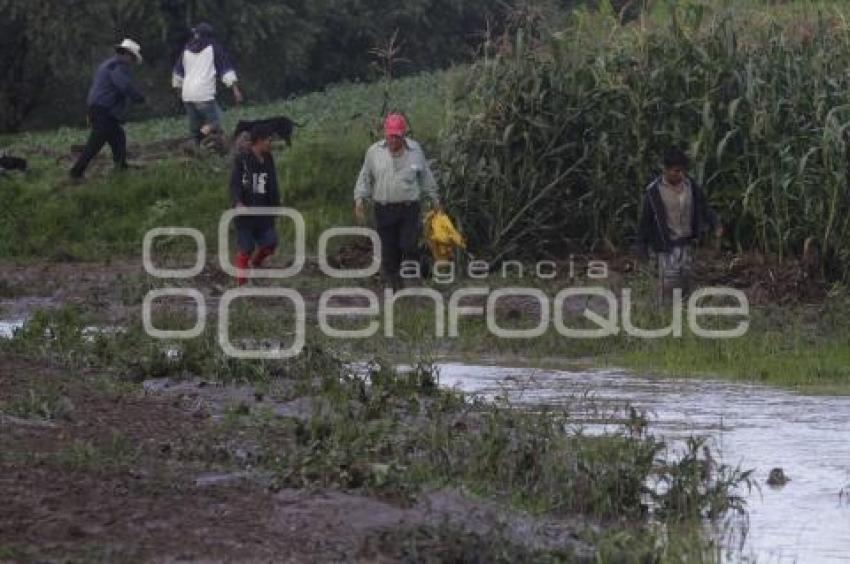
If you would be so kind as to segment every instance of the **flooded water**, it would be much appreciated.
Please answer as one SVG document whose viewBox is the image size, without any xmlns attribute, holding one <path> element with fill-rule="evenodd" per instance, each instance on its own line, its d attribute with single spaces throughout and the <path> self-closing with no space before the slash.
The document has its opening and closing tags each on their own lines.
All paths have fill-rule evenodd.
<svg viewBox="0 0 850 564">
<path fill-rule="evenodd" d="M 807 396 L 772 388 L 717 380 L 657 378 L 633 375 L 619 370 L 571 371 L 454 363 L 440 363 L 441 385 L 492 399 L 504 396 L 516 405 L 544 405 L 569 407 L 579 424 L 589 432 L 607 430 L 597 421 L 629 404 L 647 412 L 651 422 L 650 431 L 676 449 L 688 436 L 706 436 L 720 462 L 746 469 L 755 469 L 755 479 L 762 487 L 748 495 L 749 533 L 742 552 L 729 555 L 730 560 L 785 563 L 850 562 L 850 397 Z M 0 339 L 12 337 L 24 324 L 25 319 L 0 319 Z M 792 480 L 782 488 L 765 485 L 770 470 L 780 466 Z M 91 338 L 100 333 L 112 334 L 123 330 L 119 327 L 86 327 L 84 335 Z M 588 395 L 599 412 L 587 413 Z M 180 354 L 178 349 L 166 351 L 171 359 Z"/>
<path fill-rule="evenodd" d="M 14 319 L 10 320 L 0 320 L 0 338 L 11 339 L 14 335 L 15 331 L 19 330 L 24 326 L 25 320 L 23 319 Z"/>
<path fill-rule="evenodd" d="M 743 552 L 728 556 L 730 561 L 785 562 L 815 563 L 826 562 L 850 562 L 850 397 L 806 396 L 769 388 L 723 381 L 642 377 L 615 370 L 579 372 L 446 363 L 440 365 L 441 384 L 492 399 L 501 396 L 518 405 L 577 405 L 577 398 L 588 392 L 599 406 L 621 406 L 627 402 L 648 412 L 651 422 L 651 432 L 669 443 L 673 448 L 689 435 L 708 436 L 722 463 L 753 470 L 762 490 L 748 495 L 750 529 Z M 770 469 L 782 467 L 791 481 L 781 489 L 765 485 Z"/>
<path fill-rule="evenodd" d="M 108 336 L 117 334 L 127 330 L 125 328 L 117 326 L 88 326 L 81 329 L 81 334 L 85 339 L 92 340 L 101 335 Z M 12 339 L 17 331 L 21 330 L 26 324 L 28 320 L 24 318 L 16 319 L 0 319 L 0 339 Z"/>
</svg>

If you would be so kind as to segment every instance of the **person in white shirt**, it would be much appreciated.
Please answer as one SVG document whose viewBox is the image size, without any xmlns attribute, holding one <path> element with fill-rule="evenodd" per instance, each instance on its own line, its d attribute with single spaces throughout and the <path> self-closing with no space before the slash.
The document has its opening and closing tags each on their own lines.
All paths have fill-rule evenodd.
<svg viewBox="0 0 850 564">
<path fill-rule="evenodd" d="M 220 130 L 220 110 L 216 100 L 216 80 L 220 79 L 232 91 L 236 105 L 242 103 L 242 95 L 237 83 L 237 75 L 224 48 L 215 40 L 213 27 L 206 23 L 201 23 L 192 30 L 193 34 L 173 67 L 172 85 L 181 91 L 181 97 L 185 106 L 189 123 L 190 134 L 199 142 L 204 138 L 202 128 Z"/>
</svg>

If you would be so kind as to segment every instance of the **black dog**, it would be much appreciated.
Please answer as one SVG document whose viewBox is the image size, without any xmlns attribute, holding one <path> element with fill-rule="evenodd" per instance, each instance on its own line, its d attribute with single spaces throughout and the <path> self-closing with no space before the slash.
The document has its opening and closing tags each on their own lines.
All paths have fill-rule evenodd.
<svg viewBox="0 0 850 564">
<path fill-rule="evenodd" d="M 261 126 L 268 128 L 275 135 L 284 141 L 287 146 L 291 146 L 291 139 L 295 127 L 301 127 L 305 126 L 283 116 L 271 118 L 258 120 L 240 120 L 237 125 L 233 135 L 234 140 L 243 132 L 250 133 L 254 127 Z"/>
<path fill-rule="evenodd" d="M 0 169 L 7 170 L 14 170 L 27 171 L 28 165 L 25 159 L 9 156 L 4 155 L 0 155 Z"/>
</svg>

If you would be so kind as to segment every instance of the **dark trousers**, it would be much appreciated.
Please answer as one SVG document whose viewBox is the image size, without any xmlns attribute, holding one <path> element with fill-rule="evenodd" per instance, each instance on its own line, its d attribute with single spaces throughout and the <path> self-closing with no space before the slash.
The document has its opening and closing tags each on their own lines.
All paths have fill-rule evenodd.
<svg viewBox="0 0 850 564">
<path fill-rule="evenodd" d="M 376 230 L 381 241 L 382 251 L 381 257 L 383 274 L 386 281 L 390 283 L 395 290 L 401 287 L 400 268 L 403 261 L 419 261 L 418 240 L 421 229 L 420 224 L 420 207 L 418 202 L 404 202 L 396 204 L 382 204 L 376 203 L 375 210 Z"/>
<path fill-rule="evenodd" d="M 250 255 L 256 248 L 265 249 L 275 249 L 278 243 L 278 239 L 274 224 L 274 218 L 267 217 L 239 216 L 235 220 L 237 239 L 237 248 L 241 253 Z"/>
<path fill-rule="evenodd" d="M 109 144 L 112 151 L 113 159 L 117 168 L 126 168 L 127 162 L 126 135 L 120 122 L 105 108 L 94 106 L 89 108 L 89 118 L 91 126 L 91 131 L 84 150 L 70 171 L 71 176 L 78 178 L 82 177 L 91 160 L 95 158 L 105 144 Z"/>
</svg>

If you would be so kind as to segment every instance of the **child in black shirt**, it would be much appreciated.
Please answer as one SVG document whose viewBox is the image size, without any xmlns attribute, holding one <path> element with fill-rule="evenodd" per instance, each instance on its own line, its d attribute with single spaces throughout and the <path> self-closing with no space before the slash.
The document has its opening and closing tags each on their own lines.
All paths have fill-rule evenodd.
<svg viewBox="0 0 850 564">
<path fill-rule="evenodd" d="M 275 166 L 271 152 L 272 134 L 267 128 L 258 127 L 251 131 L 250 150 L 237 153 L 233 166 L 230 183 L 231 200 L 234 207 L 280 207 L 280 198 Z M 277 245 L 277 235 L 274 224 L 274 216 L 244 215 L 235 217 L 235 223 L 237 234 L 237 253 L 235 262 L 238 273 L 237 284 L 241 286 L 245 283 L 245 271 L 250 267 L 260 267 L 269 256 L 273 254 Z"/>
</svg>

